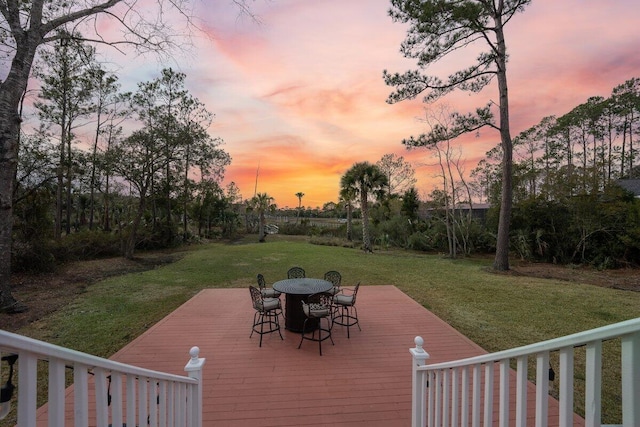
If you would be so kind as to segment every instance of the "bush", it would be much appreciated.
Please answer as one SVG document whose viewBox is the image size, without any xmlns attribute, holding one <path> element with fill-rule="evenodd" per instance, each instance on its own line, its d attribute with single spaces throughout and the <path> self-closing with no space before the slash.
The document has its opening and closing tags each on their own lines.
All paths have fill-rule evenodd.
<svg viewBox="0 0 640 427">
<path fill-rule="evenodd" d="M 317 245 L 332 246 L 338 247 L 353 248 L 358 248 L 361 246 L 361 242 L 349 241 L 344 238 L 334 237 L 319 236 L 317 237 L 312 237 L 309 241 L 309 243 Z"/>
<path fill-rule="evenodd" d="M 32 242 L 13 241 L 12 248 L 12 253 L 11 268 L 12 272 L 48 273 L 54 271 L 56 267 L 56 260 L 53 254 L 51 246 L 45 242 L 40 241 L 36 243 Z"/>
<path fill-rule="evenodd" d="M 432 251 L 435 249 L 428 234 L 423 232 L 416 232 L 409 236 L 407 240 L 407 248 L 410 249 L 420 251 Z"/>
<path fill-rule="evenodd" d="M 121 254 L 120 247 L 120 236 L 117 234 L 93 230 L 85 230 L 65 236 L 58 242 L 53 244 L 52 249 L 53 255 L 58 263 L 69 261 L 93 259 L 103 257 L 119 256 Z"/>
<path fill-rule="evenodd" d="M 380 237 L 379 239 L 381 244 L 388 246 L 388 245 L 400 248 L 407 248 L 409 243 L 408 238 L 413 234 L 412 226 L 407 218 L 403 216 L 394 216 L 389 220 L 381 222 L 375 228 L 375 234 Z"/>
</svg>

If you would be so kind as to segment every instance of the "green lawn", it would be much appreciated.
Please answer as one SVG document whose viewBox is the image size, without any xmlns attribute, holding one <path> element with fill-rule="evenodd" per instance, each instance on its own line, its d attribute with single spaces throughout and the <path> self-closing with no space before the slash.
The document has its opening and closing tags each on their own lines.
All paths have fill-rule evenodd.
<svg viewBox="0 0 640 427">
<path fill-rule="evenodd" d="M 108 357 L 203 288 L 245 287 L 255 283 L 256 273 L 263 273 L 268 283 L 284 278 L 288 269 L 297 264 L 305 269 L 308 277 L 318 277 L 328 270 L 340 270 L 345 285 L 352 285 L 359 281 L 363 286 L 394 285 L 488 351 L 497 351 L 573 333 L 640 316 L 640 293 L 609 289 L 593 286 L 520 276 L 489 273 L 490 261 L 473 259 L 451 260 L 435 255 L 398 251 L 380 251 L 368 255 L 357 249 L 316 245 L 284 236 L 269 236 L 266 243 L 221 244 L 217 243 L 199 246 L 186 252 L 180 261 L 149 271 L 111 278 L 92 285 L 71 304 L 53 315 L 19 331 L 22 334 L 92 354 Z M 606 416 L 616 418 L 619 396 L 609 379 L 615 380 L 616 372 L 605 374 Z M 606 345 L 611 354 L 604 358 L 619 356 Z M 577 409 L 580 413 L 583 402 L 577 401 Z"/>
</svg>

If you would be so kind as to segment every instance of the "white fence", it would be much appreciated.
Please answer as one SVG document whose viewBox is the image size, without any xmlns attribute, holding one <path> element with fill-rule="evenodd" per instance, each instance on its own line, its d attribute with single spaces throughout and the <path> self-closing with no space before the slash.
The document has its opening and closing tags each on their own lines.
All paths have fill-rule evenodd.
<svg viewBox="0 0 640 427">
<path fill-rule="evenodd" d="M 202 427 L 202 369 L 206 359 L 199 358 L 199 350 L 196 346 L 189 351 L 190 359 L 184 368 L 188 376 L 175 375 L 144 369 L 97 357 L 0 330 L 0 377 L 6 380 L 13 369 L 13 381 L 17 377 L 17 384 L 13 383 L 17 392 L 17 424 L 21 427 L 34 427 L 38 424 L 45 425 L 41 420 L 37 420 L 37 399 L 38 383 L 38 368 L 43 365 L 47 376 L 48 399 L 46 413 L 46 425 L 51 426 L 73 425 L 79 427 L 94 425 L 99 427 L 124 426 Z M 11 400 L 0 404 L 0 419 L 5 417 L 12 410 L 16 400 L 15 396 Z M 67 392 L 67 375 L 73 385 L 71 402 L 66 402 Z"/>
<path fill-rule="evenodd" d="M 413 359 L 413 377 L 412 426 L 419 426 L 508 426 L 525 427 L 527 423 L 527 370 L 529 357 L 535 358 L 535 427 L 543 427 L 549 424 L 549 378 L 550 354 L 557 351 L 559 362 L 559 411 L 557 425 L 561 427 L 574 426 L 574 349 L 585 346 L 585 426 L 600 427 L 602 403 L 601 394 L 603 373 L 602 364 L 602 352 L 603 342 L 619 338 L 621 360 L 611 362 L 620 363 L 621 376 L 620 385 L 622 408 L 622 427 L 640 427 L 640 318 L 576 334 L 496 353 L 461 360 L 429 365 L 424 364 L 430 356 L 423 348 L 424 341 L 420 336 L 415 339 L 415 348 L 410 349 Z M 515 399 L 510 398 L 510 387 L 511 363 L 515 363 Z"/>
</svg>

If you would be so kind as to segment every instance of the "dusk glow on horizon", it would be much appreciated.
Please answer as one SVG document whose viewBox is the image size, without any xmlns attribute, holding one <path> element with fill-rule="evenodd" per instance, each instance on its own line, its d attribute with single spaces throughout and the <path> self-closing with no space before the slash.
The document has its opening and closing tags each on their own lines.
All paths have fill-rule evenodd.
<svg viewBox="0 0 640 427">
<path fill-rule="evenodd" d="M 385 86 L 382 76 L 383 70 L 400 73 L 417 67 L 398 51 L 408 28 L 388 17 L 389 0 L 256 0 L 249 3 L 256 20 L 242 15 L 232 1 L 191 0 L 201 33 L 194 33 L 194 48 L 171 64 L 160 64 L 152 59 L 135 59 L 109 54 L 110 60 L 120 64 L 117 72 L 124 90 L 135 90 L 135 84 L 157 78 L 162 68 L 170 66 L 186 75 L 186 88 L 216 116 L 208 133 L 225 141 L 221 147 L 233 157 L 222 185 L 235 182 L 245 200 L 251 198 L 255 191 L 271 195 L 278 207 L 298 207 L 297 192 L 303 192 L 302 206 L 314 208 L 338 199 L 340 177 L 357 161 L 378 162 L 384 154 L 394 153 L 412 164 L 418 177 L 417 190 L 423 199 L 439 184 L 433 154 L 423 149 L 407 150 L 400 141 L 426 131 L 425 108 L 434 108 L 418 99 L 391 105 L 385 102 L 393 88 Z M 637 0 L 536 0 L 506 25 L 506 39 L 509 56 L 508 76 L 512 138 L 549 115 L 563 115 L 592 96 L 608 97 L 615 86 L 640 75 L 639 30 L 640 4 Z M 460 145 L 467 175 L 499 140 L 498 132 L 487 129 L 454 142 Z M 477 95 L 456 91 L 438 102 L 463 114 L 498 99 L 495 82 Z M 476 51 L 463 51 L 432 66 L 427 72 L 442 78 L 475 62 Z"/>
</svg>

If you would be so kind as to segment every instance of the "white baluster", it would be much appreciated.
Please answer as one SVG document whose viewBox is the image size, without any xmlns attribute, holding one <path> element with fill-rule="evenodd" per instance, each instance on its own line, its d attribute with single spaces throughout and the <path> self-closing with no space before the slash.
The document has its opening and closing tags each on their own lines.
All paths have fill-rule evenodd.
<svg viewBox="0 0 640 427">
<path fill-rule="evenodd" d="M 493 400 L 494 378 L 494 364 L 491 362 L 485 364 L 485 378 L 484 401 L 484 426 L 491 426 L 493 423 L 492 415 L 493 417 Z"/>
<path fill-rule="evenodd" d="M 473 392 L 472 399 L 472 427 L 480 427 L 481 411 L 480 401 L 481 399 L 481 365 L 477 364 L 472 367 L 473 378 L 472 381 L 472 388 Z"/>
<path fill-rule="evenodd" d="M 516 401 L 516 427 L 526 427 L 527 409 L 527 386 L 528 356 L 522 356 L 517 358 Z"/>
<path fill-rule="evenodd" d="M 509 359 L 504 359 L 500 361 L 500 392 L 499 415 L 499 427 L 509 427 L 509 372 L 510 372 Z"/>
<path fill-rule="evenodd" d="M 36 423 L 36 415 L 35 417 L 37 402 L 36 404 L 37 378 L 37 355 L 25 351 L 19 353 L 19 358 L 18 397 L 18 425 L 22 427 L 35 427 Z"/>
<path fill-rule="evenodd" d="M 64 361 L 56 358 L 49 359 L 49 365 L 48 414 L 48 427 L 57 427 L 65 424 L 65 369 L 66 369 Z"/>
<path fill-rule="evenodd" d="M 573 408 L 574 400 L 573 396 L 574 382 L 574 352 L 573 347 L 567 347 L 560 350 L 559 355 L 560 366 L 559 379 L 560 384 L 559 397 L 560 410 L 559 419 L 559 427 L 569 427 L 573 426 Z"/>
<path fill-rule="evenodd" d="M 452 389 L 451 396 L 452 394 L 451 409 L 451 426 L 459 426 L 459 405 L 460 401 L 459 397 L 460 391 L 460 368 L 452 368 Z"/>
<path fill-rule="evenodd" d="M 74 427 L 88 427 L 89 414 L 88 413 L 88 370 L 86 366 L 78 363 L 73 365 L 74 379 Z"/>
<path fill-rule="evenodd" d="M 108 391 L 107 374 L 103 368 L 96 368 L 93 370 L 94 376 L 94 381 L 96 405 L 96 422 L 98 427 L 107 427 L 109 423 Z"/>
<path fill-rule="evenodd" d="M 123 426 L 123 407 L 122 384 L 122 376 L 117 372 L 112 371 L 111 374 L 112 378 L 111 379 L 111 414 L 112 426 Z"/>
<path fill-rule="evenodd" d="M 546 427 L 548 423 L 548 412 L 549 390 L 549 382 L 548 378 L 549 372 L 549 352 L 544 352 L 537 355 L 536 374 L 536 427 Z"/>
<path fill-rule="evenodd" d="M 136 379 L 134 375 L 127 375 L 126 380 L 126 422 L 128 426 L 136 426 Z"/>
<path fill-rule="evenodd" d="M 601 427 L 601 397 L 602 375 L 602 341 L 598 340 L 587 344 L 586 353 L 586 373 L 585 396 L 585 427 Z"/>
</svg>

